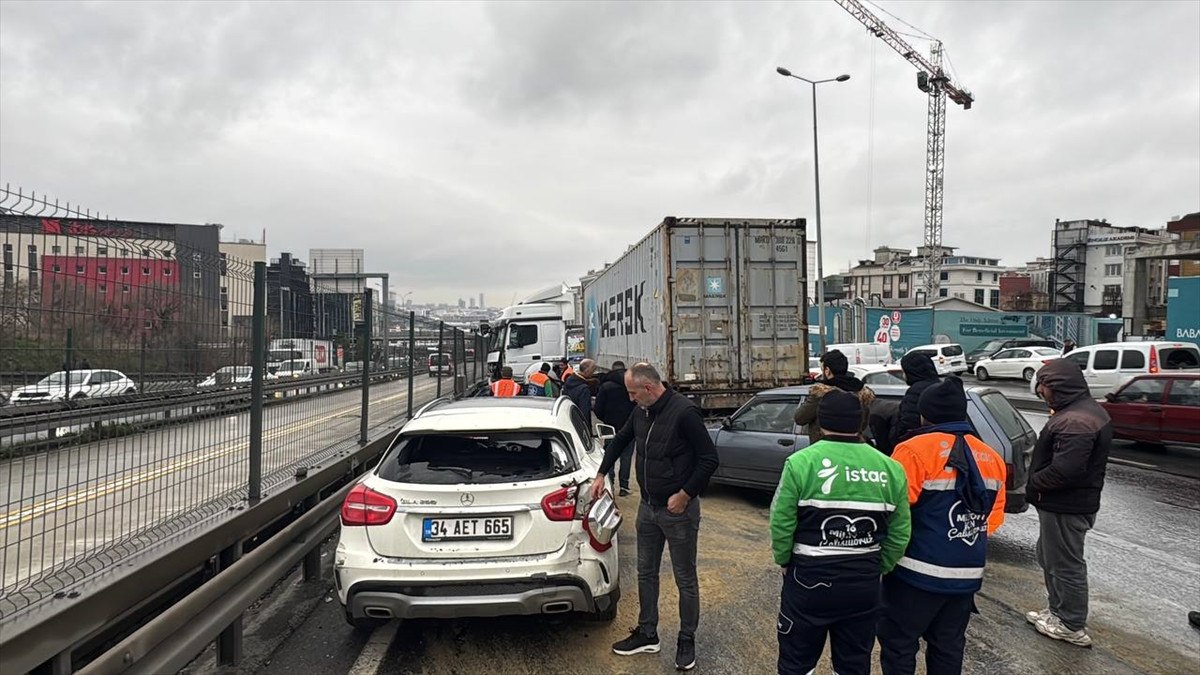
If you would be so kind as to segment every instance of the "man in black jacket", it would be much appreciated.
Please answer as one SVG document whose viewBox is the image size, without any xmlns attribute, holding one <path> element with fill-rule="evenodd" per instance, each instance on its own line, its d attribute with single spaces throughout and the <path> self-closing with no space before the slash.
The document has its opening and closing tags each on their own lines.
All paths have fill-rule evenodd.
<svg viewBox="0 0 1200 675">
<path fill-rule="evenodd" d="M 795 423 L 806 427 L 810 446 L 819 441 L 823 437 L 818 420 L 818 411 L 822 397 L 830 391 L 841 390 L 856 396 L 859 400 L 863 415 L 859 433 L 867 428 L 869 412 L 875 400 L 874 392 L 859 379 L 849 373 L 848 358 L 840 350 L 831 350 L 821 357 L 823 380 L 810 386 L 808 395 L 794 413 Z"/>
<path fill-rule="evenodd" d="M 911 352 L 903 356 L 900 363 L 905 375 L 906 382 L 909 386 L 900 403 L 898 413 L 892 428 L 888 448 L 893 447 L 903 440 L 913 431 L 922 426 L 919 404 L 921 394 L 929 387 L 940 381 L 936 366 L 928 354 Z"/>
<path fill-rule="evenodd" d="M 590 430 L 592 426 L 592 392 L 588 382 L 594 371 L 596 364 L 592 359 L 583 359 L 579 365 L 578 372 L 571 373 L 563 383 L 563 394 L 570 398 L 580 410 Z"/>
<path fill-rule="evenodd" d="M 623 428 L 635 406 L 630 399 L 624 383 L 625 365 L 622 361 L 614 361 L 611 370 L 600 378 L 600 383 L 594 404 L 594 413 L 601 422 L 619 430 Z M 630 495 L 630 478 L 633 449 L 633 444 L 629 444 L 620 456 L 620 467 L 619 474 L 620 496 Z M 610 474 L 610 479 L 617 480 Z"/>
<path fill-rule="evenodd" d="M 1070 359 L 1054 359 L 1037 373 L 1037 392 L 1050 405 L 1052 415 L 1040 434 L 1033 453 L 1027 485 L 1028 502 L 1037 509 L 1040 529 L 1036 552 L 1048 592 L 1048 606 L 1045 610 L 1028 612 L 1025 617 L 1044 636 L 1089 648 L 1093 642 L 1086 630 L 1088 611 L 1088 585 L 1084 546 L 1086 534 L 1095 525 L 1113 433 L 1112 423 L 1106 411 L 1093 399 L 1080 367 Z"/>
<path fill-rule="evenodd" d="M 658 616 L 659 572 L 664 544 L 668 545 L 679 598 L 680 629 L 676 655 L 676 669 L 689 671 L 696 666 L 695 638 L 700 612 L 698 579 L 696 566 L 698 533 L 701 513 L 699 496 L 718 466 L 718 456 L 699 409 L 693 402 L 665 387 L 657 371 L 650 364 L 638 363 L 625 373 L 625 385 L 629 396 L 638 406 L 608 446 L 592 488 L 594 497 L 599 497 L 605 489 L 605 477 L 625 447 L 631 443 L 636 445 L 636 469 L 641 495 L 636 521 L 638 560 L 639 623 L 629 637 L 614 644 L 613 651 L 620 655 L 659 652 L 660 644 L 657 632 Z"/>
</svg>

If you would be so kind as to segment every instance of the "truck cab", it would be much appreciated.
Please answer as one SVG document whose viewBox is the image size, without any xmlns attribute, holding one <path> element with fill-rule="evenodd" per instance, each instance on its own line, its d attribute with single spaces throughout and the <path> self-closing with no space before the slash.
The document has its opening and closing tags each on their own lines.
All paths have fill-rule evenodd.
<svg viewBox="0 0 1200 675">
<path fill-rule="evenodd" d="M 491 372 L 504 365 L 511 366 L 519 379 L 531 364 L 557 361 L 566 355 L 566 335 L 567 325 L 560 307 L 549 302 L 510 306 L 503 310 L 500 317 L 489 325 L 488 367 Z"/>
</svg>

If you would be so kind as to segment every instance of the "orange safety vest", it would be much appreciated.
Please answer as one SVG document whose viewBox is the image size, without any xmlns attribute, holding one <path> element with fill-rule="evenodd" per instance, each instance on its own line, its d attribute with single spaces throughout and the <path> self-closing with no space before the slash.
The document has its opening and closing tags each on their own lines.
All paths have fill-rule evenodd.
<svg viewBox="0 0 1200 675">
<path fill-rule="evenodd" d="M 529 383 L 543 388 L 545 384 L 549 379 L 548 375 L 539 371 L 530 376 Z"/>
<path fill-rule="evenodd" d="M 569 365 L 564 371 L 561 376 L 561 378 L 564 382 L 570 375 L 574 374 L 574 369 Z"/>
<path fill-rule="evenodd" d="M 518 395 L 520 391 L 520 385 L 513 380 L 509 379 L 503 379 L 493 382 L 490 386 L 493 397 L 514 397 Z"/>
</svg>

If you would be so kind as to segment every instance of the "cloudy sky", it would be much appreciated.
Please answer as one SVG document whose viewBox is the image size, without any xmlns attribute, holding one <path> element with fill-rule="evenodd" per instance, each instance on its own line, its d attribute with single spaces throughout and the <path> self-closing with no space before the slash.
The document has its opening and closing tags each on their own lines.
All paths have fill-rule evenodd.
<svg viewBox="0 0 1200 675">
<path fill-rule="evenodd" d="M 227 236 L 257 237 L 266 227 L 269 255 L 338 246 L 365 248 L 370 269 L 391 272 L 392 287 L 418 301 L 451 301 L 485 292 L 494 306 L 609 262 L 666 216 L 791 217 L 813 215 L 811 116 L 808 86 L 776 75 L 777 64 L 813 79 L 851 73 L 850 82 L 820 86 L 821 179 L 827 272 L 837 271 L 879 245 L 915 247 L 922 237 L 927 98 L 915 88 L 915 69 L 831 1 L 783 3 L 150 3 L 0 3 L 0 180 L 133 220 L 224 223 Z M 945 43 L 955 74 L 978 97 L 974 109 L 948 111 L 944 243 L 1014 265 L 1048 252 L 1053 219 L 1106 218 L 1110 223 L 1155 227 L 1200 207 L 1200 2 L 908 2 L 877 0 L 879 6 Z M 915 32 L 881 13 L 893 28 Z"/>
</svg>

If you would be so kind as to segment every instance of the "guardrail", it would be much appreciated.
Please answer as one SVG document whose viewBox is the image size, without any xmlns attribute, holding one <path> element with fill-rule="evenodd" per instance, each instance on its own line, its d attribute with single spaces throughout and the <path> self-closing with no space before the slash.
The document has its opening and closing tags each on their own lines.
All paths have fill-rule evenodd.
<svg viewBox="0 0 1200 675">
<path fill-rule="evenodd" d="M 426 372 L 411 372 L 399 379 L 396 372 L 377 369 L 266 382 L 265 266 L 258 264 L 254 273 L 255 309 L 245 314 L 256 317 L 252 339 L 254 380 L 250 387 L 219 391 L 187 391 L 60 404 L 49 409 L 19 409 L 0 419 L 0 439 L 10 444 L 67 429 L 96 428 L 104 432 L 76 437 L 59 448 L 44 447 L 0 461 L 0 574 L 0 635 L 7 642 L 11 627 L 93 582 L 128 568 L 128 561 L 165 540 L 175 541 L 228 512 L 245 509 L 273 496 L 329 458 L 330 448 L 367 444 L 376 431 L 410 414 L 414 406 L 446 393 L 460 393 L 484 375 L 483 346 L 477 337 L 439 325 L 437 352 L 453 354 L 454 378 L 426 378 Z M 402 347 L 415 353 L 417 319 L 410 313 L 373 321 L 374 304 L 368 291 L 362 299 L 363 314 L 355 337 L 359 363 L 385 362 Z M 387 354 L 373 355 L 371 331 L 381 326 L 407 328 L 407 346 L 398 339 L 386 340 Z M 467 345 L 473 343 L 474 357 L 467 359 Z"/>
</svg>

